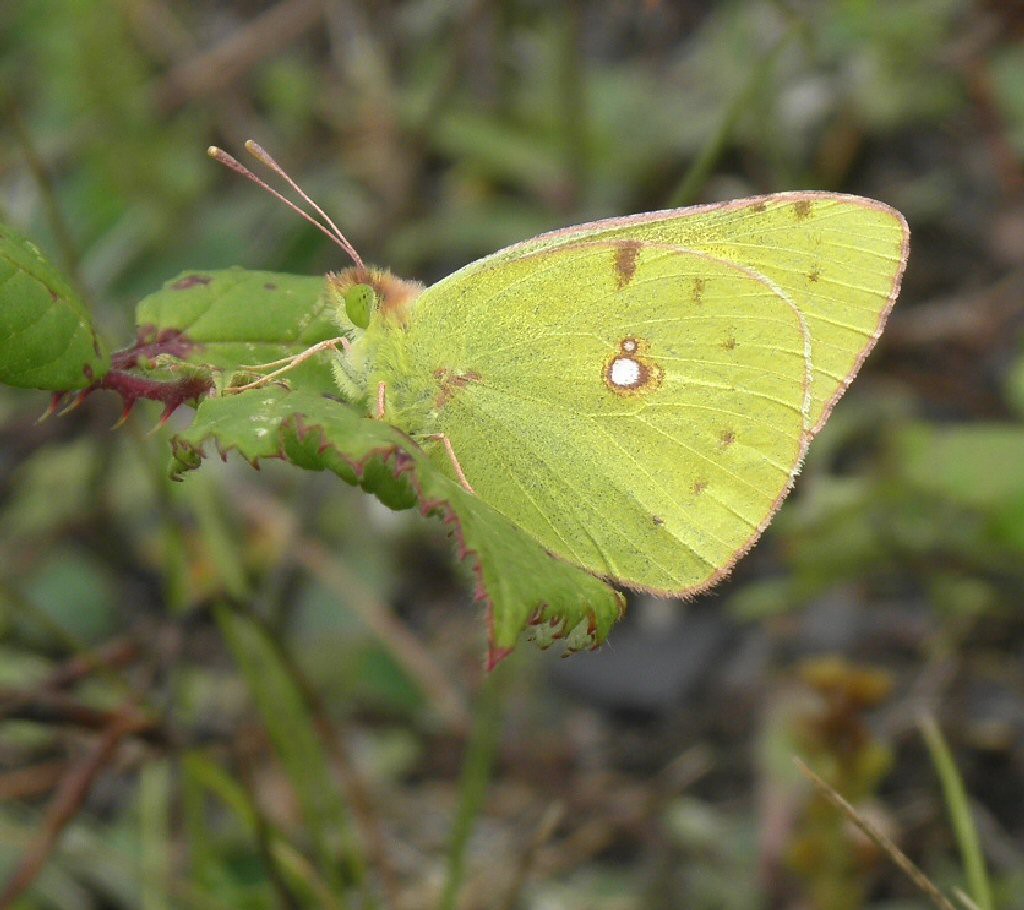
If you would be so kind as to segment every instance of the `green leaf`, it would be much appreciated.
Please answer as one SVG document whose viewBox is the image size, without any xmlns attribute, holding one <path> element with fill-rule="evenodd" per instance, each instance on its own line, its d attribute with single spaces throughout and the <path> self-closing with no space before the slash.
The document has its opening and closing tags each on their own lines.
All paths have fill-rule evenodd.
<svg viewBox="0 0 1024 910">
<path fill-rule="evenodd" d="M 332 320 L 322 276 L 303 276 L 237 269 L 185 272 L 165 284 L 162 289 L 140 300 L 135 315 L 142 343 L 175 336 L 174 353 L 186 362 L 210 366 L 230 372 L 249 366 L 295 355 L 315 343 L 337 336 L 340 332 Z M 315 358 L 290 372 L 287 379 L 292 386 L 327 392 L 336 390 L 327 358 Z"/>
<path fill-rule="evenodd" d="M 309 470 L 331 470 L 348 483 L 362 486 L 392 508 L 408 508 L 418 500 L 421 512 L 439 517 L 451 528 L 462 558 L 472 557 L 478 583 L 475 597 L 487 604 L 491 668 L 512 650 L 522 630 L 533 624 L 537 641 L 544 647 L 555 638 L 563 638 L 571 651 L 600 645 L 623 612 L 623 597 L 604 583 L 574 566 L 555 560 L 526 533 L 438 470 L 411 440 L 387 424 L 365 417 L 346 405 L 318 395 L 275 388 L 204 400 L 191 427 L 173 440 L 173 476 L 198 467 L 206 444 L 213 443 L 222 453 L 233 449 L 255 465 L 262 458 L 283 458 Z"/>
<path fill-rule="evenodd" d="M 104 375 L 110 368 L 110 358 L 101 345 L 84 304 L 76 293 L 33 243 L 0 223 L 0 382 L 13 386 L 60 391 L 82 388 Z"/>
<path fill-rule="evenodd" d="M 1024 462 L 1024 428 L 1001 424 L 977 424 L 936 427 L 921 423 L 904 427 L 893 442 L 901 478 L 917 487 L 975 508 L 988 509 L 1019 500 L 1024 493 L 1024 477 L 1019 469 Z"/>
</svg>

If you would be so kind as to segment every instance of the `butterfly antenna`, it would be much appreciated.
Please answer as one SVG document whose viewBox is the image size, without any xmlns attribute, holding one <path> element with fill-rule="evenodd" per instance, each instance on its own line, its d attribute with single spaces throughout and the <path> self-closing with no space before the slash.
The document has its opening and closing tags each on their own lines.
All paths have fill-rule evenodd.
<svg viewBox="0 0 1024 910">
<path fill-rule="evenodd" d="M 331 230 L 261 179 L 230 154 L 216 146 L 208 147 L 208 155 L 231 170 L 245 177 L 283 203 L 324 234 L 347 253 L 360 268 L 365 268 L 363 261 L 349 241 L 338 230 L 328 218 L 328 222 L 334 230 Z M 314 203 L 314 208 L 323 215 L 322 211 Z M 304 199 L 311 202 L 305 194 L 300 192 Z M 294 186 L 294 182 L 289 179 L 289 183 Z"/>
<path fill-rule="evenodd" d="M 244 144 L 247 151 L 256 159 L 282 177 L 297 194 L 320 215 L 332 230 L 339 243 L 360 268 L 365 268 L 363 262 L 353 246 L 330 217 L 297 183 L 276 161 L 269 153 L 253 140 L 249 139 Z"/>
</svg>

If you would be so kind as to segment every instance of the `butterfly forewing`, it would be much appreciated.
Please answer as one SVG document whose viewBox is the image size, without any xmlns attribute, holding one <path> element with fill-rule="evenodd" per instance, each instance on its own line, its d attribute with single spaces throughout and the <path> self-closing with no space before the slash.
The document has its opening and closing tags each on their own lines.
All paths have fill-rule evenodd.
<svg viewBox="0 0 1024 910">
<path fill-rule="evenodd" d="M 536 252 L 588 240 L 678 244 L 751 268 L 777 286 L 802 312 L 809 330 L 814 371 L 810 419 L 813 432 L 819 429 L 878 338 L 898 293 L 909 250 L 909 230 L 901 214 L 883 203 L 857 196 L 797 191 L 724 203 L 609 219 L 559 230 L 508 248 L 467 267 L 452 278 Z"/>
<path fill-rule="evenodd" d="M 753 270 L 718 257 L 663 242 L 578 240 L 546 250 L 530 252 L 459 273 L 424 293 L 399 341 L 401 352 L 382 353 L 378 378 L 389 386 L 390 406 L 409 430 L 445 433 L 476 493 L 560 557 L 632 587 L 682 596 L 715 582 L 756 539 L 792 483 L 809 435 L 809 339 L 801 313 L 787 295 Z"/>
</svg>

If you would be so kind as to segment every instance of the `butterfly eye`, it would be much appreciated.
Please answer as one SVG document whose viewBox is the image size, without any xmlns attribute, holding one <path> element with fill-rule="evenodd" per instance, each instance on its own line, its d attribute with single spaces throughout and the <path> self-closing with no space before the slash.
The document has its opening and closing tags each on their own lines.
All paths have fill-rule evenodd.
<svg viewBox="0 0 1024 910">
<path fill-rule="evenodd" d="M 348 318 L 357 328 L 364 329 L 368 327 L 370 316 L 376 304 L 376 294 L 370 286 L 365 284 L 357 284 L 348 289 L 344 294 L 345 310 Z"/>
</svg>

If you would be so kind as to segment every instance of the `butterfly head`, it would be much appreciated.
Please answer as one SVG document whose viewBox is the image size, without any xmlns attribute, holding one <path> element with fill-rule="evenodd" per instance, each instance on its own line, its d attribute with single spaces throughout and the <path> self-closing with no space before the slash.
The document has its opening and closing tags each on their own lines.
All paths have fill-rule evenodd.
<svg viewBox="0 0 1024 910">
<path fill-rule="evenodd" d="M 336 320 L 343 328 L 351 326 L 360 331 L 367 329 L 375 317 L 386 318 L 404 325 L 413 303 L 424 287 L 420 283 L 401 279 L 382 269 L 356 266 L 326 275 L 328 291 L 335 308 Z"/>
</svg>

